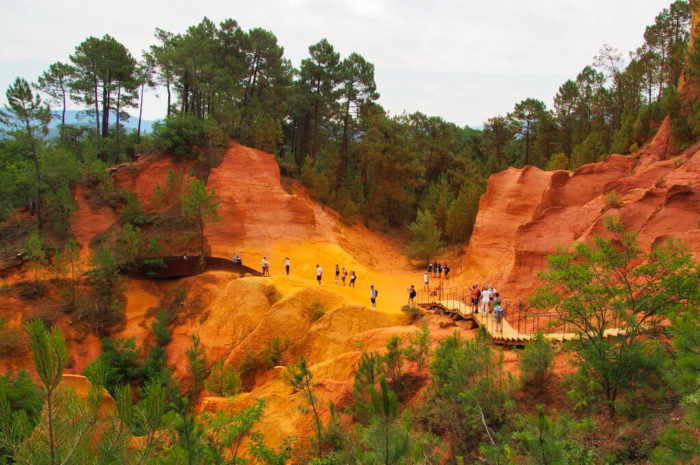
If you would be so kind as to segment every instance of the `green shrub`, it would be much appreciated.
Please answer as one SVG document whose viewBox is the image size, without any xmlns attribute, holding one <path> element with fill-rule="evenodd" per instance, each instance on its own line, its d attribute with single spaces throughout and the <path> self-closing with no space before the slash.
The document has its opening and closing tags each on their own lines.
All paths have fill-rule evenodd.
<svg viewBox="0 0 700 465">
<path fill-rule="evenodd" d="M 224 359 L 218 359 L 212 367 L 209 378 L 206 380 L 205 385 L 208 390 L 220 396 L 232 396 L 240 392 L 243 388 L 241 380 L 238 374 L 234 368 L 226 365 Z"/>
<path fill-rule="evenodd" d="M 403 313 L 407 315 L 410 319 L 411 322 L 415 321 L 420 315 L 420 312 L 417 306 L 403 305 L 401 309 Z"/>
<path fill-rule="evenodd" d="M 8 329 L 6 320 L 0 316 L 0 355 L 7 356 L 13 353 L 19 349 L 20 345 L 19 332 L 15 329 Z"/>
<path fill-rule="evenodd" d="M 288 338 L 282 339 L 279 337 L 274 337 L 270 342 L 266 348 L 261 351 L 259 359 L 263 361 L 266 368 L 271 368 L 278 365 L 284 352 L 290 346 L 290 341 Z"/>
<path fill-rule="evenodd" d="M 122 198 L 126 203 L 126 204 L 121 213 L 121 222 L 124 224 L 129 223 L 137 226 L 146 224 L 150 222 L 148 217 L 145 212 L 139 198 L 136 194 L 125 189 L 122 189 L 120 194 Z"/>
<path fill-rule="evenodd" d="M 315 321 L 319 319 L 325 314 L 324 307 L 322 303 L 317 301 L 313 301 L 311 308 L 311 317 L 312 321 Z"/>
<path fill-rule="evenodd" d="M 565 153 L 559 153 L 552 155 L 547 164 L 546 169 L 551 171 L 558 170 L 564 170 L 568 169 L 569 165 L 569 160 Z"/>
<path fill-rule="evenodd" d="M 270 305 L 273 305 L 281 299 L 281 294 L 274 284 L 269 284 L 263 288 L 263 292 L 268 301 Z"/>
<path fill-rule="evenodd" d="M 620 208 L 622 204 L 621 202 L 622 198 L 621 194 L 615 190 L 611 190 L 604 194 L 603 200 L 606 208 Z"/>
<path fill-rule="evenodd" d="M 153 142 L 156 147 L 165 152 L 169 152 L 181 156 L 196 158 L 198 154 L 193 149 L 194 146 L 203 146 L 205 139 L 205 125 L 204 121 L 191 114 L 173 114 L 163 122 L 155 122 L 153 130 Z"/>
<path fill-rule="evenodd" d="M 539 396 L 545 389 L 545 384 L 551 373 L 552 365 L 556 352 L 551 343 L 544 335 L 541 331 L 538 331 L 532 339 L 526 344 L 519 366 L 521 374 L 521 379 L 524 385 L 533 388 Z"/>
</svg>

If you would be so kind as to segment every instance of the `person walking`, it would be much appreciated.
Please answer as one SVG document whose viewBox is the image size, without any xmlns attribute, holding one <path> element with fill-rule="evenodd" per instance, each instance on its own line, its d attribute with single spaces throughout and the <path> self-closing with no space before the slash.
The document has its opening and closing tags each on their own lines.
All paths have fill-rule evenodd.
<svg viewBox="0 0 700 465">
<path fill-rule="evenodd" d="M 322 269 L 320 265 L 318 263 L 316 266 L 316 276 L 318 283 L 319 288 L 321 286 L 322 276 Z"/>
<path fill-rule="evenodd" d="M 430 274 L 432 274 L 433 266 L 432 262 L 428 264 L 428 269 L 427 273 Z"/>
<path fill-rule="evenodd" d="M 338 283 L 339 281 L 340 270 L 338 264 L 336 264 L 335 271 L 335 283 Z"/>
<path fill-rule="evenodd" d="M 269 263 L 266 258 L 267 257 L 263 257 L 262 262 L 262 271 L 263 277 L 267 276 L 267 277 L 271 276 L 269 274 Z"/>
<path fill-rule="evenodd" d="M 350 281 L 349 286 L 353 288 L 353 289 L 355 288 L 356 274 L 354 270 L 350 272 Z"/>
<path fill-rule="evenodd" d="M 471 305 L 471 311 L 472 313 L 476 313 L 478 309 L 480 295 L 481 293 L 477 283 L 476 283 L 472 286 Z"/>
<path fill-rule="evenodd" d="M 414 305 L 414 299 L 416 296 L 416 291 L 413 284 L 412 284 L 408 290 L 409 295 L 408 304 L 411 307 L 415 306 Z"/>
<path fill-rule="evenodd" d="M 370 297 L 373 311 L 376 311 L 376 300 L 378 293 L 378 292 L 374 287 L 374 285 L 370 285 Z"/>
<path fill-rule="evenodd" d="M 484 287 L 484 288 L 481 293 L 481 313 L 484 318 L 487 314 L 488 314 L 490 302 L 490 293 L 489 289 L 488 289 Z"/>
<path fill-rule="evenodd" d="M 444 272 L 444 276 L 447 281 L 449 279 L 448 276 L 450 269 L 447 264 L 446 262 L 443 267 Z"/>
<path fill-rule="evenodd" d="M 504 312 L 503 308 L 501 304 L 501 300 L 497 292 L 496 299 L 494 305 L 494 309 L 495 331 L 503 333 L 503 320 Z"/>
<path fill-rule="evenodd" d="M 424 279 L 424 290 L 428 290 L 429 292 L 429 273 L 426 271 L 424 274 L 423 281 Z"/>
<path fill-rule="evenodd" d="M 286 274 L 288 277 L 290 270 L 290 259 L 287 257 L 286 256 L 284 261 L 285 265 Z"/>
<path fill-rule="evenodd" d="M 346 284 L 346 278 L 348 274 L 348 273 L 345 267 L 342 267 L 341 279 L 344 287 Z"/>
<path fill-rule="evenodd" d="M 438 278 L 442 278 L 442 274 L 443 270 L 442 264 L 438 264 Z"/>
</svg>

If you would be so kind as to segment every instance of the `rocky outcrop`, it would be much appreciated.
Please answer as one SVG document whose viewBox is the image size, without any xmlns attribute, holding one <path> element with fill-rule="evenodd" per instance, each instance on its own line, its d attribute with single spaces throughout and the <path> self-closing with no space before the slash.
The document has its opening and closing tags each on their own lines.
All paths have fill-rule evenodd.
<svg viewBox="0 0 700 465">
<path fill-rule="evenodd" d="M 512 168 L 492 176 L 489 180 L 486 193 L 481 198 L 479 211 L 467 255 L 465 276 L 484 284 L 493 284 L 509 298 L 526 297 L 538 284 L 537 273 L 546 268 L 547 255 L 553 253 L 558 245 L 565 247 L 577 241 L 586 241 L 605 231 L 605 218 L 612 216 L 619 218 L 629 231 L 638 231 L 641 246 L 647 250 L 667 237 L 683 240 L 695 254 L 700 253 L 700 145 L 693 146 L 673 159 L 666 159 L 670 149 L 668 122 L 665 122 L 654 139 L 636 154 L 628 156 L 614 155 L 602 162 L 586 165 L 573 172 L 567 171 L 546 172 L 530 166 L 520 169 Z M 618 206 L 605 201 L 605 194 L 614 190 L 621 196 Z"/>
</svg>

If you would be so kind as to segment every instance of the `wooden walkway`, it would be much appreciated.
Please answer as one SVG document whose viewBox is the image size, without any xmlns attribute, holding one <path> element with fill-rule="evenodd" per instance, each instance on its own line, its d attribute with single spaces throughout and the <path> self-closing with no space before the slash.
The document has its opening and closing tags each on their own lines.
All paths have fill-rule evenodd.
<svg viewBox="0 0 700 465">
<path fill-rule="evenodd" d="M 482 315 L 480 312 L 472 313 L 470 306 L 459 300 L 439 300 L 431 302 L 418 304 L 423 307 L 434 308 L 438 308 L 444 312 L 461 318 L 467 320 L 471 320 L 475 322 L 477 326 L 484 327 L 491 336 L 494 343 L 505 345 L 522 345 L 534 337 L 534 334 L 521 332 L 511 326 L 505 318 L 502 319 L 502 328 L 497 328 L 493 314 Z M 580 337 L 578 333 L 570 332 L 557 332 L 555 333 L 545 333 L 545 337 L 555 340 L 566 341 Z M 618 335 L 620 331 L 616 329 L 605 329 L 605 337 L 613 337 Z"/>
</svg>

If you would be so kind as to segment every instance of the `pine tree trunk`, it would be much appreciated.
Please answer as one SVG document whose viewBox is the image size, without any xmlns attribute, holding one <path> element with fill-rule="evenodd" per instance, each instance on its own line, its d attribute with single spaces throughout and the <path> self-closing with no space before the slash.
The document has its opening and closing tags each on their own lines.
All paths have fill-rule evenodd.
<svg viewBox="0 0 700 465">
<path fill-rule="evenodd" d="M 317 156 L 318 138 L 319 114 L 319 104 L 317 99 L 315 104 L 314 113 L 315 113 L 314 118 L 314 135 L 312 155 L 313 162 L 313 166 L 316 167 Z"/>
<path fill-rule="evenodd" d="M 120 112 L 121 82 L 118 87 L 117 101 L 116 114 L 116 124 L 115 147 L 115 153 L 116 161 L 120 160 L 119 159 L 120 145 L 120 139 L 119 141 L 120 133 L 119 135 L 120 129 Z"/>
<path fill-rule="evenodd" d="M 142 120 L 143 98 L 144 88 L 144 84 L 142 81 L 140 95 L 139 111 L 139 115 L 137 131 L 137 144 L 140 143 L 141 124 Z"/>
<path fill-rule="evenodd" d="M 40 229 L 42 226 L 42 222 L 40 198 L 40 174 L 38 158 L 38 154 L 36 148 L 36 144 L 33 136 L 29 119 L 26 115 L 25 120 L 26 128 L 28 133 L 33 162 L 35 170 L 35 178 L 36 182 L 35 197 L 38 225 Z"/>
<path fill-rule="evenodd" d="M 108 137 L 109 127 L 109 122 L 110 100 L 110 92 L 109 87 L 111 84 L 108 76 L 108 81 L 104 82 L 103 89 L 102 114 L 102 138 Z"/>
<path fill-rule="evenodd" d="M 343 131 L 342 139 L 341 144 L 339 155 L 338 166 L 336 170 L 335 188 L 336 192 L 339 189 L 342 177 L 343 172 L 345 167 L 345 156 L 347 148 L 347 144 L 350 114 L 349 116 L 350 103 L 349 99 L 346 105 L 346 110 L 344 118 Z"/>
<path fill-rule="evenodd" d="M 376 198 L 376 194 L 380 179 L 382 169 L 380 166 L 376 171 L 374 177 L 370 194 L 366 210 L 364 219 L 364 223 L 367 227 L 369 225 L 369 221 L 371 214 Z"/>
<path fill-rule="evenodd" d="M 95 102 L 95 106 L 96 128 L 96 135 L 99 140 L 100 138 L 100 121 L 99 110 L 98 87 L 98 82 L 96 77 L 95 79 L 94 96 Z"/>
</svg>

